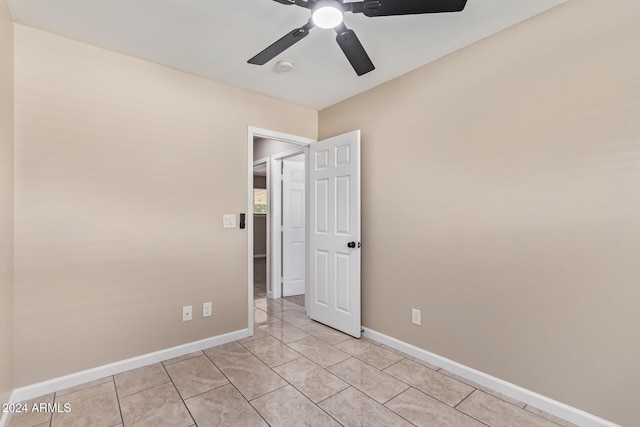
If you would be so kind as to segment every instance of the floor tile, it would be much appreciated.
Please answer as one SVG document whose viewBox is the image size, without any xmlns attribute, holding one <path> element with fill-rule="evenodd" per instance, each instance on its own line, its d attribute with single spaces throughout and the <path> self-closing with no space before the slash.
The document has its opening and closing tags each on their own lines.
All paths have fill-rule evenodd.
<svg viewBox="0 0 640 427">
<path fill-rule="evenodd" d="M 124 423 L 127 427 L 187 427 L 193 425 L 194 422 L 173 384 L 169 383 L 119 399 Z"/>
<path fill-rule="evenodd" d="M 289 346 L 314 362 L 323 367 L 327 367 L 335 364 L 350 358 L 348 354 L 336 348 L 313 336 L 309 336 L 300 340 L 290 343 Z"/>
<path fill-rule="evenodd" d="M 237 341 L 237 342 L 242 344 L 253 341 L 254 340 L 263 338 L 270 335 L 258 328 L 258 326 L 254 326 L 254 331 L 253 335 L 242 339 Z"/>
<path fill-rule="evenodd" d="M 302 313 L 306 313 L 306 309 L 304 305 L 305 304 L 300 304 L 293 302 L 289 301 L 285 297 L 282 303 L 282 305 L 284 310 L 294 310 L 302 312 Z"/>
<path fill-rule="evenodd" d="M 165 366 L 195 357 L 203 355 L 203 351 L 196 351 L 184 355 L 169 359 L 162 362 Z"/>
<path fill-rule="evenodd" d="M 62 407 L 69 403 L 70 412 L 57 412 L 53 414 L 51 427 L 77 426 L 110 427 L 122 423 L 119 406 L 114 383 L 113 380 L 105 383 L 73 392 L 62 396 L 56 396 L 55 402 Z"/>
<path fill-rule="evenodd" d="M 226 365 L 221 365 L 220 369 L 233 385 L 249 400 L 250 400 L 277 389 L 287 384 L 282 378 L 262 362 L 252 355 L 246 358 L 237 360 Z"/>
<path fill-rule="evenodd" d="M 525 403 L 522 402 L 505 395 L 497 392 L 474 382 L 469 380 L 465 378 L 452 373 L 444 369 L 440 369 L 439 372 L 450 377 L 468 385 L 475 388 L 485 392 L 491 395 L 521 408 L 525 408 Z"/>
<path fill-rule="evenodd" d="M 349 387 L 349 385 L 331 373 L 306 358 L 303 357 L 296 360 L 274 368 L 274 370 L 315 403 L 319 402 Z"/>
<path fill-rule="evenodd" d="M 269 320 L 269 316 L 266 312 L 256 308 L 254 310 L 254 325 L 258 325 L 258 326 L 266 324 Z"/>
<path fill-rule="evenodd" d="M 287 309 L 283 304 L 283 300 L 279 299 L 275 299 L 267 298 L 266 300 L 256 301 L 254 302 L 254 306 L 259 309 L 268 313 L 268 314 L 272 314 L 281 312 Z"/>
<path fill-rule="evenodd" d="M 305 295 L 303 294 L 301 295 L 296 295 L 287 297 L 283 297 L 283 299 L 287 301 L 303 307 L 305 306 Z"/>
<path fill-rule="evenodd" d="M 437 371 L 441 368 L 428 362 L 404 353 L 400 351 L 386 345 L 382 344 L 381 343 L 380 347 L 386 350 L 393 352 L 417 363 L 427 367 L 433 370 Z M 372 343 L 376 344 L 375 342 Z"/>
<path fill-rule="evenodd" d="M 277 339 L 285 343 L 290 343 L 299 340 L 310 335 L 300 329 L 281 320 L 277 320 L 268 323 L 265 325 L 260 326 L 260 329 L 276 338 Z"/>
<path fill-rule="evenodd" d="M 245 347 L 254 354 L 262 361 L 270 367 L 274 367 L 301 357 L 301 355 L 280 341 L 270 336 L 264 338 L 252 341 L 244 344 Z"/>
<path fill-rule="evenodd" d="M 268 427 L 267 424 L 243 396 L 232 385 L 228 384 L 192 398 L 186 400 L 185 402 L 191 414 L 199 427 L 229 426 L 258 427 Z"/>
<path fill-rule="evenodd" d="M 405 426 L 410 427 L 411 424 L 377 402 L 354 388 L 350 387 L 320 403 L 319 406 L 323 409 L 344 426 L 352 427 Z"/>
<path fill-rule="evenodd" d="M 301 327 L 302 330 L 316 337 L 329 344 L 334 345 L 344 341 L 350 339 L 350 336 L 317 322 L 313 322 L 311 324 Z"/>
<path fill-rule="evenodd" d="M 297 327 L 301 327 L 313 323 L 313 321 L 305 314 L 297 310 L 293 309 L 287 309 L 279 313 L 275 314 L 274 313 L 274 317 L 280 318 L 282 320 Z"/>
<path fill-rule="evenodd" d="M 288 427 L 295 426 L 318 427 L 328 427 L 332 426 L 339 427 L 339 424 L 323 411 L 290 385 L 287 386 L 256 399 L 251 402 L 266 421 L 273 427 Z"/>
<path fill-rule="evenodd" d="M 453 407 L 474 391 L 474 388 L 460 382 L 408 359 L 404 359 L 383 371 L 411 385 L 421 391 Z"/>
<path fill-rule="evenodd" d="M 56 398 L 58 398 L 71 393 L 89 388 L 109 382 L 113 383 L 113 377 L 109 376 L 96 380 L 85 383 L 72 387 L 58 391 L 55 394 Z"/>
<path fill-rule="evenodd" d="M 182 398 L 186 399 L 224 385 L 228 384 L 228 380 L 210 360 L 204 355 L 202 355 L 165 366 L 165 367 Z"/>
<path fill-rule="evenodd" d="M 387 374 L 355 358 L 351 358 L 327 369 L 367 395 L 380 403 L 385 403 L 410 387 Z"/>
<path fill-rule="evenodd" d="M 414 388 L 410 388 L 384 405 L 417 426 L 422 427 L 484 427 L 484 425 L 476 420 L 437 400 L 421 392 Z"/>
<path fill-rule="evenodd" d="M 336 345 L 336 347 L 379 369 L 383 369 L 403 359 L 403 356 L 375 345 L 365 340 L 357 339 L 349 339 Z"/>
<path fill-rule="evenodd" d="M 13 412 L 9 423 L 9 427 L 30 427 L 45 423 L 49 424 L 52 414 L 49 412 L 36 412 L 32 411 L 34 403 L 35 405 L 43 404 L 52 404 L 54 401 L 54 393 L 53 393 L 20 403 L 26 404 L 26 412 Z"/>
<path fill-rule="evenodd" d="M 548 420 L 556 423 L 563 427 L 579 427 L 579 426 L 570 422 L 545 412 L 532 406 L 526 405 L 524 409 L 532 413 Z"/>
<path fill-rule="evenodd" d="M 116 386 L 119 398 L 125 397 L 138 392 L 152 388 L 161 384 L 169 382 L 170 380 L 163 367 L 160 363 L 155 364 L 128 371 L 114 376 Z"/>
<path fill-rule="evenodd" d="M 457 407 L 457 409 L 493 427 L 510 427 L 514 426 L 531 427 L 559 427 L 555 423 L 533 414 L 521 408 L 517 407 L 484 392 L 477 390 Z"/>
<path fill-rule="evenodd" d="M 249 351 L 237 342 L 232 342 L 203 350 L 206 355 L 217 365 L 227 364 L 234 361 L 252 355 Z"/>
</svg>

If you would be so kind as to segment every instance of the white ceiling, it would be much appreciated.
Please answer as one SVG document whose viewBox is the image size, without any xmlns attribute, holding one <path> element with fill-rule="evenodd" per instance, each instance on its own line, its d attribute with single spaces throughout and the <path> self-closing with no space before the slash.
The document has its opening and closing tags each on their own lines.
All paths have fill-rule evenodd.
<svg viewBox="0 0 640 427">
<path fill-rule="evenodd" d="M 8 0 L 15 21 L 83 42 L 154 62 L 200 76 L 319 110 L 399 76 L 566 1 L 558 0 L 469 0 L 464 12 L 369 18 L 361 14 L 345 13 L 345 24 L 356 32 L 376 67 L 372 72 L 358 78 L 336 43 L 334 31 L 314 28 L 309 36 L 264 66 L 248 65 L 247 60 L 288 32 L 305 24 L 309 18 L 309 10 L 296 6 L 283 5 L 271 0 Z M 296 68 L 287 74 L 276 71 L 275 63 L 281 59 L 292 60 Z"/>
</svg>

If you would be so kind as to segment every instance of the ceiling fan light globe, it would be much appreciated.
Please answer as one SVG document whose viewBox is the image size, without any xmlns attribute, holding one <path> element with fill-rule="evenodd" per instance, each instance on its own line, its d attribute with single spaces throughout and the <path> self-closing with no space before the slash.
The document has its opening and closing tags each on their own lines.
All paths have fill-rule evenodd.
<svg viewBox="0 0 640 427">
<path fill-rule="evenodd" d="M 315 10 L 312 15 L 312 19 L 314 24 L 318 27 L 326 29 L 336 28 L 335 27 L 342 23 L 343 19 L 343 12 L 335 7 L 331 6 L 322 6 Z"/>
</svg>

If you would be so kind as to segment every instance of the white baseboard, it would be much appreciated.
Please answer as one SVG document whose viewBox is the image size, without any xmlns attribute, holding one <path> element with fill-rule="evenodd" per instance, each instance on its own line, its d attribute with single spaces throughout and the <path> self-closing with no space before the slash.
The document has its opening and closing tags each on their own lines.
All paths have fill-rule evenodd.
<svg viewBox="0 0 640 427">
<path fill-rule="evenodd" d="M 619 427 L 618 425 L 576 408 L 570 406 L 508 382 L 425 350 L 368 328 L 363 328 L 364 336 L 424 361 L 505 395 L 575 424 L 585 427 Z"/>
<path fill-rule="evenodd" d="M 265 254 L 256 254 L 252 257 L 254 257 L 254 259 L 262 258 L 266 258 L 268 256 Z"/>
<path fill-rule="evenodd" d="M 12 393 L 10 399 L 11 403 L 21 402 L 71 387 L 95 380 L 166 360 L 200 350 L 234 341 L 250 336 L 248 328 L 189 343 L 109 364 L 30 385 L 16 389 Z M 4 413 L 0 421 L 0 427 L 4 427 L 8 420 Z"/>
</svg>

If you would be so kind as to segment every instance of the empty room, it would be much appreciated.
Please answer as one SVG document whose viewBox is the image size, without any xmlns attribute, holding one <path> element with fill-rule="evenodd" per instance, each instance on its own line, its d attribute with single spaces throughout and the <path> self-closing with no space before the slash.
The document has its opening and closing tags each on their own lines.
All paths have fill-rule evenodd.
<svg viewBox="0 0 640 427">
<path fill-rule="evenodd" d="M 640 3 L 636 0 L 249 0 L 241 1 L 109 0 L 0 0 L 0 426 L 441 426 L 637 426 L 640 361 Z"/>
</svg>

